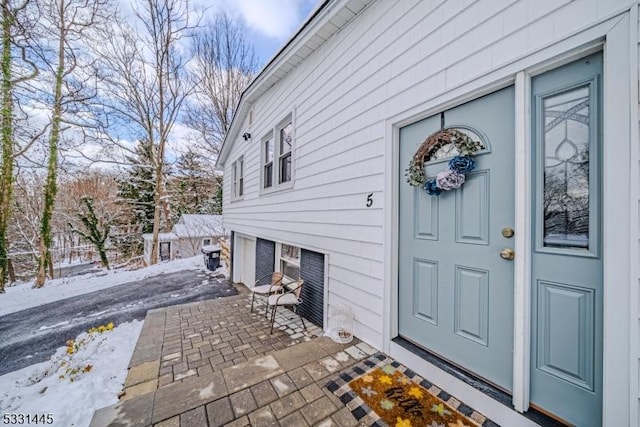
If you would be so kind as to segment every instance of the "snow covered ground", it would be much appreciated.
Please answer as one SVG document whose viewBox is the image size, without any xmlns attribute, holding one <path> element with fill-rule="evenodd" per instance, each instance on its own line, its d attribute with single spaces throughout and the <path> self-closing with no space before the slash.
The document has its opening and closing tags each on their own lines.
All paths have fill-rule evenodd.
<svg viewBox="0 0 640 427">
<path fill-rule="evenodd" d="M 6 294 L 0 294 L 0 316 L 51 302 L 68 298 L 142 279 L 159 275 L 159 274 L 192 269 L 204 269 L 204 263 L 202 255 L 178 260 L 160 263 L 149 267 L 131 271 L 113 270 L 96 274 L 57 279 L 47 281 L 42 289 L 34 289 L 31 281 L 6 288 Z"/>
<path fill-rule="evenodd" d="M 95 410 L 118 402 L 118 392 L 122 389 L 127 373 L 127 366 L 139 335 L 143 322 L 133 321 L 103 332 L 85 333 L 76 338 L 71 346 L 61 346 L 50 360 L 18 370 L 0 377 L 0 413 L 3 417 L 0 424 L 71 426 L 88 426 Z M 42 417 L 53 422 L 26 423 L 17 418 L 15 423 L 11 421 L 14 414 Z M 70 355 L 67 351 L 68 347 L 75 349 Z M 76 351 L 74 344 L 79 346 Z"/>
<path fill-rule="evenodd" d="M 127 366 L 138 338 L 143 322 L 133 321 L 113 328 L 102 325 L 101 331 L 85 332 L 66 345 L 60 347 L 48 361 L 37 364 L 0 376 L 0 425 L 10 424 L 23 425 L 88 426 L 95 410 L 116 403 L 118 392 L 122 389 L 127 373 Z M 190 258 L 164 263 L 133 271 L 113 271 L 102 275 L 84 276 L 52 280 L 47 282 L 44 288 L 34 289 L 30 282 L 7 288 L 6 294 L 0 294 L 0 315 L 6 314 L 87 293 L 166 273 L 184 270 L 204 270 L 204 263 L 201 255 Z M 30 423 L 27 417 L 36 415 L 40 417 Z M 217 271 L 227 274 L 223 268 Z"/>
</svg>

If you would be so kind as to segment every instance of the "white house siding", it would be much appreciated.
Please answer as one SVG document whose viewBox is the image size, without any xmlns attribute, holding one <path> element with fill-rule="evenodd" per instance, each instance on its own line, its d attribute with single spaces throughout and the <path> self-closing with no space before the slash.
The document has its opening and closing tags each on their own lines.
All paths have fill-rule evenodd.
<svg viewBox="0 0 640 427">
<path fill-rule="evenodd" d="M 241 200 L 230 202 L 230 179 L 225 180 L 224 206 L 225 228 L 264 238 L 296 245 L 328 254 L 328 306 L 344 301 L 353 307 L 356 318 L 356 335 L 381 349 L 383 344 L 384 242 L 385 119 L 420 105 L 477 77 L 537 51 L 629 6 L 626 0 L 583 0 L 579 1 L 545 0 L 510 1 L 502 0 L 460 1 L 376 1 L 257 100 L 253 108 L 253 123 L 243 126 L 253 135 L 250 141 L 237 140 L 225 164 L 225 176 L 231 177 L 231 163 L 243 154 L 245 165 L 245 197 Z M 260 142 L 263 136 L 292 111 L 294 120 L 294 190 L 260 195 Z M 373 206 L 366 208 L 366 198 L 372 192 Z"/>
<path fill-rule="evenodd" d="M 631 372 L 636 374 L 631 382 L 633 388 L 635 385 L 636 395 L 631 397 L 636 399 L 636 422 L 640 422 L 640 377 L 640 361 L 639 359 L 634 371 Z M 640 241 L 635 251 L 631 252 L 632 267 L 631 276 L 640 278 Z M 631 295 L 636 297 L 631 299 L 631 313 L 640 316 L 640 301 L 638 298 L 640 295 L 640 279 L 630 284 L 636 287 L 636 292 Z M 640 122 L 635 132 L 632 131 L 631 136 L 632 145 L 635 140 L 635 149 L 632 149 L 632 157 L 635 153 L 636 162 L 638 162 L 637 156 L 640 149 L 640 142 L 639 138 L 640 130 Z M 639 101 L 640 99 L 640 44 L 638 44 L 636 54 L 639 62 L 635 75 L 632 72 L 632 78 L 636 78 L 635 85 L 632 84 L 638 92 Z M 640 185 L 638 181 L 639 176 L 629 178 L 635 192 L 639 192 L 638 197 L 640 199 Z M 635 210 L 631 212 L 632 219 L 640 220 L 640 200 Z M 637 40 L 640 41 L 640 12 L 636 17 L 636 28 L 638 32 Z M 631 337 L 631 345 L 640 345 L 640 336 L 636 335 Z M 635 114 L 637 119 L 640 119 L 639 115 L 640 105 L 636 105 L 635 111 L 632 110 L 631 117 Z M 640 357 L 640 348 L 632 348 L 632 354 L 638 354 L 638 360 Z M 631 331 L 640 332 L 640 320 L 639 318 L 635 328 Z M 635 170 L 640 169 L 638 165 Z"/>
</svg>

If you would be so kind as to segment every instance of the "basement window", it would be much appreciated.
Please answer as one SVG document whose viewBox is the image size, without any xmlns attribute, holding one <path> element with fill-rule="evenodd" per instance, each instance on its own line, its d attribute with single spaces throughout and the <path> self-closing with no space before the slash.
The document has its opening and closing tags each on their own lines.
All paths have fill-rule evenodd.
<svg viewBox="0 0 640 427">
<path fill-rule="evenodd" d="M 280 259 L 280 271 L 284 273 L 287 278 L 293 280 L 298 280 L 300 276 L 300 250 L 298 247 L 286 244 L 281 244 Z"/>
</svg>

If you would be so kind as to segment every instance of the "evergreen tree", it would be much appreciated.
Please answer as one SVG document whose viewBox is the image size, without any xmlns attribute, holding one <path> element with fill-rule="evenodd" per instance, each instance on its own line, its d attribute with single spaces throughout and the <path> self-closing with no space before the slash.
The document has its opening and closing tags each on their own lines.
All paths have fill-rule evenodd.
<svg viewBox="0 0 640 427">
<path fill-rule="evenodd" d="M 144 141 L 139 141 L 135 148 L 135 154 L 126 158 L 127 162 L 130 166 L 120 179 L 118 179 L 118 202 L 126 206 L 129 213 L 122 218 L 122 224 L 135 225 L 140 227 L 142 233 L 150 233 L 153 227 L 154 205 L 154 193 L 155 173 L 153 163 L 152 148 L 152 144 Z"/>
<path fill-rule="evenodd" d="M 118 191 L 117 202 L 123 206 L 126 214 L 122 215 L 118 222 L 118 229 L 122 231 L 113 235 L 114 243 L 120 252 L 127 256 L 133 256 L 142 254 L 143 246 L 142 233 L 151 233 L 153 229 L 154 205 L 155 169 L 153 165 L 153 145 L 145 141 L 139 141 L 135 148 L 135 155 L 127 156 L 127 162 L 130 166 L 126 171 L 117 181 Z"/>
<path fill-rule="evenodd" d="M 172 221 L 175 223 L 183 213 L 211 214 L 218 213 L 214 210 L 217 187 L 217 180 L 211 176 L 204 159 L 194 151 L 189 150 L 178 158 L 175 169 L 175 176 L 169 178 L 168 182 L 170 198 L 172 207 L 171 210 Z"/>
</svg>

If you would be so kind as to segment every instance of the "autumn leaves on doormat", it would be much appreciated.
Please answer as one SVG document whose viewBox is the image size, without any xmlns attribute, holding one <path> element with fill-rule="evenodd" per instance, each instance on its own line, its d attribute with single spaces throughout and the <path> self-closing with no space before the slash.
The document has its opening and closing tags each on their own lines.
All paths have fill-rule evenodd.
<svg viewBox="0 0 640 427">
<path fill-rule="evenodd" d="M 347 406 L 362 425 L 401 427 L 478 427 L 497 427 L 495 423 L 395 361 L 381 354 L 377 354 L 365 360 L 327 383 L 327 388 L 331 391 Z"/>
</svg>

